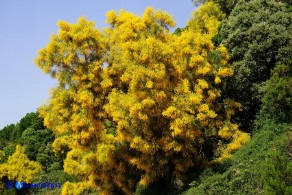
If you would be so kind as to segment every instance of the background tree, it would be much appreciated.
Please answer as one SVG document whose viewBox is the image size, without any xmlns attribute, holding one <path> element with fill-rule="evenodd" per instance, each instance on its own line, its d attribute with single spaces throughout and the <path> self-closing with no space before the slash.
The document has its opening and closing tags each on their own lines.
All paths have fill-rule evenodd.
<svg viewBox="0 0 292 195">
<path fill-rule="evenodd" d="M 47 143 L 55 141 L 54 140 L 54 136 L 51 130 L 47 129 L 44 129 L 36 130 L 32 128 L 27 128 L 23 133 L 21 139 L 21 143 L 23 143 L 26 147 L 26 153 L 29 158 L 30 159 L 35 161 L 39 152 L 41 147 L 46 147 Z"/>
<path fill-rule="evenodd" d="M 5 150 L 5 149 L 9 144 L 10 139 L 11 135 L 11 131 L 12 133 L 15 127 L 15 125 L 13 124 L 11 124 L 6 126 L 1 130 L 0 131 L 0 150 Z M 10 155 L 12 154 L 11 152 Z"/>
<path fill-rule="evenodd" d="M 284 3 L 280 1 L 270 0 L 256 0 L 254 1 L 239 1 L 231 13 L 228 19 L 223 22 L 219 34 L 230 53 L 230 62 L 235 71 L 235 76 L 230 79 L 227 86 L 226 95 L 235 99 L 242 103 L 243 107 L 243 112 L 236 114 L 237 121 L 239 121 L 243 130 L 247 131 L 251 131 L 253 121 L 260 108 L 261 98 L 258 90 L 260 85 L 270 77 L 272 69 L 278 64 L 285 64 L 291 67 L 291 58 L 289 54 L 292 53 L 292 46 L 291 48 L 292 39 L 289 32 L 292 30 L 291 20 L 292 22 L 292 16 Z"/>
<path fill-rule="evenodd" d="M 43 119 L 39 117 L 38 113 L 30 112 L 32 113 L 27 113 L 26 116 L 21 119 L 19 123 L 19 128 L 21 132 L 25 131 L 26 129 L 31 127 L 32 128 L 37 130 L 42 129 L 44 129 L 43 123 Z"/>
<path fill-rule="evenodd" d="M 45 129 L 43 125 L 43 119 L 39 117 L 38 113 L 30 112 L 32 113 L 28 113 L 16 124 L 11 124 L 4 127 L 0 132 L 0 140 L 2 140 L 4 141 L 0 144 L 4 144 L 4 142 L 15 142 L 13 143 L 20 141 L 22 134 L 27 128 L 40 129 Z M 0 148 L 1 150 L 1 145 Z"/>
<path fill-rule="evenodd" d="M 10 136 L 12 131 L 14 130 L 15 126 L 14 124 L 12 124 L 5 126 L 0 132 L 0 137 L 1 139 L 10 140 Z"/>
<path fill-rule="evenodd" d="M 55 155 L 52 148 L 52 144 L 53 143 L 49 142 L 45 145 L 43 144 L 39 149 L 37 154 L 36 159 L 42 166 L 45 171 L 56 170 L 62 170 L 62 166 L 63 164 Z"/>
<path fill-rule="evenodd" d="M 221 85 L 225 84 L 225 79 L 233 75 L 233 71 L 228 63 L 227 49 L 222 45 L 214 46 L 212 39 L 223 16 L 216 4 L 208 2 L 195 13 L 188 30 L 183 31 L 179 37 L 168 30 L 176 24 L 167 13 L 148 8 L 141 17 L 122 11 L 118 14 L 112 11 L 107 13 L 107 22 L 111 25 L 102 32 L 95 28 L 94 23 L 80 17 L 76 25 L 59 21 L 60 32 L 52 37 L 50 43 L 40 51 L 39 56 L 36 60 L 37 65 L 59 81 L 59 86 L 52 92 L 50 104 L 43 107 L 40 111 L 46 125 L 53 130 L 57 137 L 53 146 L 58 155 L 67 154 L 64 164 L 65 171 L 76 176 L 80 182 L 76 183 L 66 183 L 63 188 L 63 193 L 84 193 L 90 187 L 98 189 L 105 193 L 133 193 L 137 184 L 146 186 L 161 179 L 173 181 L 177 179 L 183 180 L 186 172 L 191 168 L 198 167 L 211 162 L 223 160 L 249 140 L 248 134 L 241 132 L 236 124 L 231 122 L 231 118 L 235 111 L 240 108 L 240 104 L 230 99 L 221 98 Z M 212 139 L 215 148 L 205 147 L 204 143 Z M 213 155 L 204 156 L 206 151 Z"/>
</svg>

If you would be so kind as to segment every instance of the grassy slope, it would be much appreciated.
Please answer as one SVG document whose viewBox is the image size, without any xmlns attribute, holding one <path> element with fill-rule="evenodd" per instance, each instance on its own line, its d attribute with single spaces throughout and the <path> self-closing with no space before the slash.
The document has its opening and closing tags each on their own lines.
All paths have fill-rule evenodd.
<svg viewBox="0 0 292 195">
<path fill-rule="evenodd" d="M 292 124 L 276 124 L 270 121 L 265 121 L 257 130 L 250 142 L 234 154 L 232 159 L 219 166 L 207 169 L 200 175 L 201 176 L 190 185 L 193 186 L 182 194 L 186 195 L 206 194 L 233 194 L 284 194 L 288 194 L 292 193 L 291 187 L 292 177 L 292 158 L 291 154 L 292 150 Z"/>
</svg>

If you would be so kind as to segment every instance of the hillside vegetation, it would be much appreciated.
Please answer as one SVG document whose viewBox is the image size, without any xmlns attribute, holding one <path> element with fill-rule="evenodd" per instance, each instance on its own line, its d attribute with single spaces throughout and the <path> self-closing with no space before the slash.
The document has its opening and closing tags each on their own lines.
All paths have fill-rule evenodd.
<svg viewBox="0 0 292 195">
<path fill-rule="evenodd" d="M 40 107 L 36 113 L 29 113 L 16 123 L 8 125 L 0 131 L 0 194 L 134 194 L 139 195 L 182 194 L 186 195 L 201 194 L 292 194 L 292 35 L 292 9 L 290 0 L 213 0 L 193 0 L 195 4 L 201 5 L 193 14 L 185 28 L 178 28 L 172 33 L 169 29 L 175 26 L 175 22 L 170 15 L 163 11 L 147 8 L 141 17 L 123 10 L 118 13 L 111 11 L 107 13 L 108 28 L 99 31 L 94 22 L 81 17 L 76 23 L 58 21 L 59 32 L 52 36 L 47 46 L 40 50 L 35 62 L 38 67 L 58 81 L 58 86 L 52 90 L 51 96 L 48 104 Z M 58 183 L 60 188 L 26 189 L 16 189 L 6 184 L 22 181 L 31 184 L 45 182 Z"/>
<path fill-rule="evenodd" d="M 230 160 L 205 170 L 190 184 L 192 187 L 182 194 L 190 195 L 199 194 L 287 194 L 287 195 L 292 193 L 292 153 L 292 124 L 276 124 L 272 121 L 264 121 L 262 125 L 254 130 L 256 131 L 251 141 L 235 153 Z"/>
</svg>

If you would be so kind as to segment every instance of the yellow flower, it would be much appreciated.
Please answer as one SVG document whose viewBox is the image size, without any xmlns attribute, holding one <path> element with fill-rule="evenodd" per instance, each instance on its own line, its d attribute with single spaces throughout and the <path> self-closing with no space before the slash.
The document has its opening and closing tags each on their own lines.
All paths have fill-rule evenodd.
<svg viewBox="0 0 292 195">
<path fill-rule="evenodd" d="M 202 65 L 205 59 L 201 56 L 199 55 L 195 55 L 197 56 L 194 56 L 191 58 L 190 65 L 189 65 L 191 68 L 197 66 L 195 67 L 200 67 L 200 65 Z"/>
<path fill-rule="evenodd" d="M 117 18 L 116 12 L 113 10 L 112 11 L 108 11 L 106 15 L 107 19 L 106 22 L 110 24 L 114 24 Z"/>
<path fill-rule="evenodd" d="M 206 119 L 206 115 L 202 113 L 197 114 L 197 117 L 196 118 L 201 121 L 202 121 Z"/>
<path fill-rule="evenodd" d="M 201 102 L 202 98 L 197 95 L 193 94 L 190 94 L 189 97 L 190 101 L 194 104 L 199 104 Z"/>
<path fill-rule="evenodd" d="M 153 82 L 151 81 L 147 81 L 146 86 L 146 88 L 150 88 L 149 89 L 153 88 Z"/>
<path fill-rule="evenodd" d="M 164 111 L 162 113 L 163 116 L 166 116 L 170 118 L 175 118 L 176 117 L 178 113 L 176 108 L 173 106 L 171 106 Z"/>
<path fill-rule="evenodd" d="M 190 82 L 189 84 L 189 80 L 185 79 L 183 81 L 183 92 L 186 93 L 190 92 L 189 88 Z"/>
<path fill-rule="evenodd" d="M 216 76 L 214 82 L 217 84 L 221 83 L 221 81 L 220 77 Z"/>
<path fill-rule="evenodd" d="M 217 74 L 219 75 L 217 76 L 228 77 L 229 77 L 233 75 L 234 73 L 233 69 L 229 68 L 220 68 Z"/>
<path fill-rule="evenodd" d="M 218 115 L 213 111 L 208 111 L 207 114 L 209 118 L 214 118 Z"/>
<path fill-rule="evenodd" d="M 208 94 L 209 96 L 207 100 L 210 104 L 212 102 L 218 97 L 220 97 L 220 94 L 216 94 L 216 91 L 212 90 L 208 90 Z"/>
<path fill-rule="evenodd" d="M 201 112 L 206 112 L 210 109 L 209 108 L 208 104 L 203 104 L 199 106 L 198 111 Z"/>
<path fill-rule="evenodd" d="M 208 83 L 204 80 L 202 79 L 198 79 L 198 85 L 203 89 L 205 89 L 209 87 Z"/>
</svg>

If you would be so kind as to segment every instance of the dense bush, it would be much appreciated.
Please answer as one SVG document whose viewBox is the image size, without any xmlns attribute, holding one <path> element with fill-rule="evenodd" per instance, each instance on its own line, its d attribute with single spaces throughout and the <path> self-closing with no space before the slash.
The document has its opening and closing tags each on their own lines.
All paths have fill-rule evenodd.
<svg viewBox="0 0 292 195">
<path fill-rule="evenodd" d="M 247 144 L 235 153 L 231 160 L 226 162 L 204 170 L 200 177 L 191 184 L 192 188 L 191 188 L 183 194 L 191 195 L 196 194 L 251 194 L 249 195 L 267 193 L 273 194 L 284 194 L 285 191 L 290 192 L 291 188 L 291 165 L 291 154 L 290 154 L 292 147 L 291 140 L 292 124 L 276 124 L 270 120 L 258 121 L 259 127 L 250 143 Z"/>
<path fill-rule="evenodd" d="M 283 65 L 279 65 L 274 68 L 271 78 L 260 88 L 263 94 L 262 101 L 261 110 L 259 115 L 263 118 L 273 118 L 279 122 L 291 122 L 292 118 L 292 70 L 291 66 Z"/>
<path fill-rule="evenodd" d="M 228 87 L 226 91 L 226 95 L 231 97 L 242 103 L 243 107 L 243 112 L 239 113 L 237 116 L 242 125 L 242 129 L 246 131 L 251 131 L 253 121 L 260 108 L 261 98 L 258 92 L 258 87 L 263 82 L 269 79 L 271 70 L 279 63 L 285 64 L 291 67 L 292 39 L 290 33 L 292 30 L 292 15 L 285 4 L 280 1 L 272 0 L 258 0 L 248 1 L 242 0 L 238 2 L 228 18 L 223 22 L 219 34 L 222 38 L 224 43 L 230 54 L 230 62 L 235 71 L 235 76 L 231 78 Z"/>
</svg>

